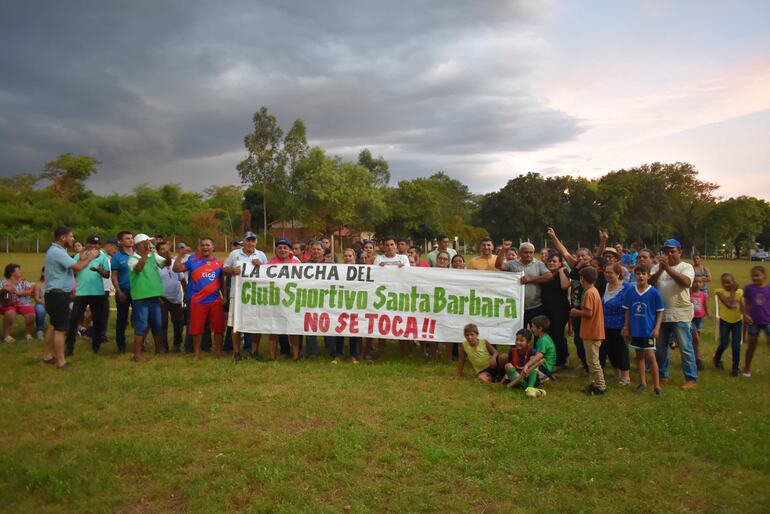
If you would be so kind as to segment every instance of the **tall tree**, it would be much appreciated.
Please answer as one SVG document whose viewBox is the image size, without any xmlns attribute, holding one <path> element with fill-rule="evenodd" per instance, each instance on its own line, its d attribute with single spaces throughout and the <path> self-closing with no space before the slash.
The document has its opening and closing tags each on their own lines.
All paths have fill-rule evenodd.
<svg viewBox="0 0 770 514">
<path fill-rule="evenodd" d="M 757 237 L 765 231 L 770 223 L 770 204 L 766 201 L 751 197 L 741 196 L 736 198 L 731 198 L 716 205 L 710 212 L 706 221 L 710 236 L 715 241 L 729 241 L 734 249 L 737 256 L 740 256 L 740 250 L 745 243 L 750 249 L 754 246 Z"/>
<path fill-rule="evenodd" d="M 358 165 L 362 166 L 370 171 L 375 177 L 375 187 L 383 187 L 388 185 L 391 177 L 388 163 L 381 155 L 376 158 L 374 158 L 371 152 L 368 148 L 364 148 L 358 155 Z"/>
<path fill-rule="evenodd" d="M 283 153 L 281 147 L 283 132 L 274 116 L 268 113 L 267 108 L 263 106 L 253 116 L 254 131 L 244 137 L 244 144 L 248 152 L 247 157 L 236 166 L 243 183 L 261 186 L 262 194 L 264 234 L 267 235 L 267 191 L 269 186 L 283 181 L 284 177 Z"/>
<path fill-rule="evenodd" d="M 97 165 L 101 163 L 89 155 L 80 155 L 76 156 L 69 153 L 65 153 L 60 155 L 54 160 L 47 163 L 43 171 L 41 176 L 51 182 L 52 187 L 59 197 L 65 200 L 69 200 L 85 190 L 84 183 L 89 177 L 97 172 Z"/>
</svg>

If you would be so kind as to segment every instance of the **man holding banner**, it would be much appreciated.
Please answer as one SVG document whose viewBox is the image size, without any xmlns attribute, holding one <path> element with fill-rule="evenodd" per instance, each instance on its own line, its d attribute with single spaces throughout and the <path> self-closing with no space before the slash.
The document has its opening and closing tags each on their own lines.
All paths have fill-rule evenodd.
<svg viewBox="0 0 770 514">
<path fill-rule="evenodd" d="M 243 247 L 233 250 L 228 257 L 224 265 L 223 273 L 232 276 L 240 274 L 243 269 L 249 275 L 254 266 L 258 266 L 263 264 L 267 264 L 268 260 L 265 254 L 256 248 L 257 240 L 257 235 L 253 232 L 245 232 L 243 240 Z M 241 361 L 241 333 L 234 330 L 232 332 L 233 350 L 233 358 L 235 362 Z M 230 287 L 230 299 L 228 313 L 228 328 L 233 326 L 234 301 L 235 287 Z M 260 338 L 260 334 L 254 334 L 251 340 L 251 354 L 256 357 L 258 353 Z"/>
</svg>

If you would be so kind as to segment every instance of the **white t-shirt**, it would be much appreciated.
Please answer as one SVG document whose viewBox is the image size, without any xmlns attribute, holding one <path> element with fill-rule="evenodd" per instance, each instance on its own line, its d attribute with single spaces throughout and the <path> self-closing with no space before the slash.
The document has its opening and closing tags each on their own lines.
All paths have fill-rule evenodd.
<svg viewBox="0 0 770 514">
<path fill-rule="evenodd" d="M 113 290 L 113 285 L 110 277 L 106 278 L 103 278 L 103 284 L 105 293 L 109 293 Z M 111 257 L 102 251 L 107 257 L 106 261 L 107 263 L 107 271 L 111 272 Z"/>
<path fill-rule="evenodd" d="M 658 279 L 656 286 L 660 293 L 663 299 L 665 307 L 663 322 L 690 322 L 693 318 L 693 305 L 690 299 L 690 288 L 679 285 L 668 273 L 663 271 Z M 690 278 L 691 284 L 695 274 L 693 265 L 683 261 L 678 264 L 670 267 L 675 271 Z M 652 274 L 656 273 L 659 268 L 658 264 L 652 268 Z"/>
<path fill-rule="evenodd" d="M 243 252 L 243 249 L 237 249 L 232 251 L 225 261 L 224 266 L 229 268 L 236 267 L 240 269 L 242 268 L 244 263 L 246 264 L 246 273 L 249 274 L 253 271 L 254 266 L 253 262 L 256 258 L 263 265 L 268 264 L 268 258 L 261 250 L 255 250 L 253 254 L 247 255 Z M 234 300 L 235 288 L 233 285 L 230 289 L 230 298 Z"/>
<path fill-rule="evenodd" d="M 374 265 L 377 266 L 383 265 L 386 266 L 398 266 L 401 262 L 405 268 L 410 266 L 408 258 L 409 257 L 405 255 L 397 254 L 393 257 L 388 257 L 384 255 L 379 255 L 375 258 Z"/>
<path fill-rule="evenodd" d="M 163 295 L 165 299 L 174 304 L 181 304 L 183 300 L 183 293 L 181 285 L 181 281 L 185 279 L 185 272 L 172 272 L 174 261 L 173 259 L 171 265 L 167 267 L 160 268 L 159 271 L 163 286 L 164 291 Z"/>
</svg>

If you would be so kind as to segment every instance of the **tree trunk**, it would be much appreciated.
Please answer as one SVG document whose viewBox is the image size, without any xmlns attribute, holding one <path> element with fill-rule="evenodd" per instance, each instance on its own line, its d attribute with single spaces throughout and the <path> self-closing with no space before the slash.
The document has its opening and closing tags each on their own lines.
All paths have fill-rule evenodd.
<svg viewBox="0 0 770 514">
<path fill-rule="evenodd" d="M 263 181 L 263 213 L 264 231 L 263 236 L 266 242 L 267 238 L 267 219 L 266 196 L 266 182 Z"/>
</svg>

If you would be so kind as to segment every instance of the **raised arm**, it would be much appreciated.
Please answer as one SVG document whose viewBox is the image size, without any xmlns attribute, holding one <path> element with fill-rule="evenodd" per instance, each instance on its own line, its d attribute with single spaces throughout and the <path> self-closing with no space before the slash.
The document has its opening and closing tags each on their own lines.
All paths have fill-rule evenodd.
<svg viewBox="0 0 770 514">
<path fill-rule="evenodd" d="M 559 239 L 556 234 L 554 229 L 551 227 L 547 227 L 547 234 L 550 238 L 553 244 L 555 249 L 561 254 L 564 259 L 568 263 L 570 267 L 574 267 L 577 262 L 577 258 L 573 255 L 568 250 Z"/>
<path fill-rule="evenodd" d="M 509 240 L 505 240 L 502 245 L 500 250 L 498 253 L 495 263 L 495 268 L 502 271 L 506 271 L 505 261 L 505 257 L 508 251 L 512 247 L 512 242 Z"/>
</svg>

